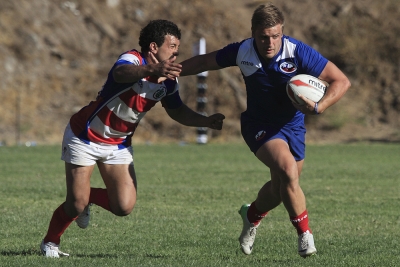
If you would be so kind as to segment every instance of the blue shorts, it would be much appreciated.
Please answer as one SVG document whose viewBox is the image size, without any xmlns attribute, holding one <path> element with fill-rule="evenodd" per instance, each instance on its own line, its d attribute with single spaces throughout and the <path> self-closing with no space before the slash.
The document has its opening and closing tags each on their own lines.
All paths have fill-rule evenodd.
<svg viewBox="0 0 400 267">
<path fill-rule="evenodd" d="M 252 152 L 256 154 L 257 150 L 265 143 L 270 140 L 279 138 L 283 140 L 288 143 L 290 150 L 296 161 L 304 160 L 305 156 L 305 138 L 306 130 L 303 124 L 292 126 L 285 125 L 279 126 L 273 124 L 269 124 L 254 120 L 242 114 L 241 117 L 241 132 L 244 139 L 247 144 Z"/>
</svg>

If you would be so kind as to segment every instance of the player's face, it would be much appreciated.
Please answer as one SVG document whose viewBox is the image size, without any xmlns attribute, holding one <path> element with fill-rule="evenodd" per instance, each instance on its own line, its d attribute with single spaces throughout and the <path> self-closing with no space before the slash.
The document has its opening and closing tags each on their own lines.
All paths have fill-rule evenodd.
<svg viewBox="0 0 400 267">
<path fill-rule="evenodd" d="M 281 23 L 270 28 L 258 28 L 252 32 L 252 36 L 256 42 L 256 46 L 258 51 L 265 60 L 269 60 L 275 56 L 279 51 L 281 47 L 282 43 L 282 39 L 281 38 L 283 34 L 283 29 Z"/>
<path fill-rule="evenodd" d="M 179 52 L 180 40 L 178 39 L 174 36 L 170 35 L 166 35 L 164 41 L 164 42 L 159 48 L 158 46 L 157 52 L 155 55 L 158 61 L 163 61 L 168 59 L 175 55 L 176 56 L 178 56 Z"/>
</svg>

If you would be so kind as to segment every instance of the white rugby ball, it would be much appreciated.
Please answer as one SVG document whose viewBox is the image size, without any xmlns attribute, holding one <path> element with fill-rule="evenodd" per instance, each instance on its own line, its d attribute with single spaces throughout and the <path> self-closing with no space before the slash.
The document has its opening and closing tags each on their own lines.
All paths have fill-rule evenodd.
<svg viewBox="0 0 400 267">
<path fill-rule="evenodd" d="M 319 102 L 326 92 L 327 86 L 323 81 L 313 76 L 305 74 L 300 74 L 295 76 L 290 79 L 286 86 L 286 91 L 288 96 L 292 102 L 296 103 L 301 105 L 306 103 L 302 99 L 298 97 L 298 93 L 299 94 L 315 102 Z"/>
</svg>

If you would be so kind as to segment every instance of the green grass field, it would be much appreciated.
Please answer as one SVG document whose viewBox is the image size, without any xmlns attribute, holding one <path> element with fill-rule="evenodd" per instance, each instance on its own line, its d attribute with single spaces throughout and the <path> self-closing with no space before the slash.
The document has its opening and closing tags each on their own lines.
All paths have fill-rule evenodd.
<svg viewBox="0 0 400 267">
<path fill-rule="evenodd" d="M 79 229 L 75 223 L 70 226 L 62 237 L 61 250 L 72 254 L 69 258 L 49 259 L 39 255 L 39 244 L 44 235 L 54 209 L 65 200 L 64 164 L 60 159 L 59 147 L 0 147 L 0 266 L 339 266 L 400 266 L 400 144 L 388 144 L 309 145 L 300 185 L 307 196 L 307 206 L 318 252 L 316 256 L 304 259 L 297 255 L 297 236 L 283 205 L 270 212 L 260 225 L 252 255 L 246 256 L 240 252 L 238 240 L 241 229 L 241 219 L 237 211 L 242 204 L 254 201 L 259 188 L 269 179 L 269 171 L 255 158 L 244 144 L 176 145 L 139 145 L 134 147 L 134 158 L 138 179 L 138 202 L 132 214 L 126 217 L 117 217 L 97 206 L 93 206 L 90 226 L 85 230 Z M 92 176 L 92 186 L 102 187 L 103 183 L 97 171 Z"/>
</svg>

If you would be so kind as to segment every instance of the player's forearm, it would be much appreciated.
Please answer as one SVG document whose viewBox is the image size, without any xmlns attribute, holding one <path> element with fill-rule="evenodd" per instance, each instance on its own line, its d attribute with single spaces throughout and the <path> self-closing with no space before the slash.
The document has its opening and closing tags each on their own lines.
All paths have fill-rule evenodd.
<svg viewBox="0 0 400 267">
<path fill-rule="evenodd" d="M 208 127 L 209 123 L 209 118 L 198 113 L 189 108 L 185 105 L 183 104 L 180 108 L 171 110 L 167 110 L 168 115 L 174 120 L 181 124 L 186 126 L 199 127 Z"/>
<path fill-rule="evenodd" d="M 206 69 L 204 69 L 204 64 L 202 64 L 202 61 L 200 56 L 197 56 L 190 59 L 184 61 L 180 63 L 182 66 L 182 71 L 180 74 L 180 76 L 184 76 L 197 74 L 201 72 L 206 71 Z"/>
<path fill-rule="evenodd" d="M 113 76 L 115 81 L 119 83 L 128 83 L 135 82 L 145 77 L 146 77 L 150 76 L 154 74 L 154 69 L 150 66 L 152 65 L 143 65 L 139 66 L 128 64 L 124 65 L 121 65 L 116 67 L 113 72 Z"/>
<path fill-rule="evenodd" d="M 193 57 L 193 58 L 188 59 L 180 63 L 182 66 L 182 71 L 179 76 L 184 76 L 197 74 L 205 71 L 221 69 L 221 67 L 217 64 L 216 57 L 218 51 L 215 51 L 210 53 Z"/>
<path fill-rule="evenodd" d="M 351 84 L 350 82 L 347 78 L 342 80 L 336 81 L 330 84 L 325 95 L 318 105 L 319 111 L 319 113 L 321 113 L 327 109 L 329 107 L 335 104 L 339 99 L 343 97 L 343 96 L 347 91 L 350 88 Z"/>
</svg>

